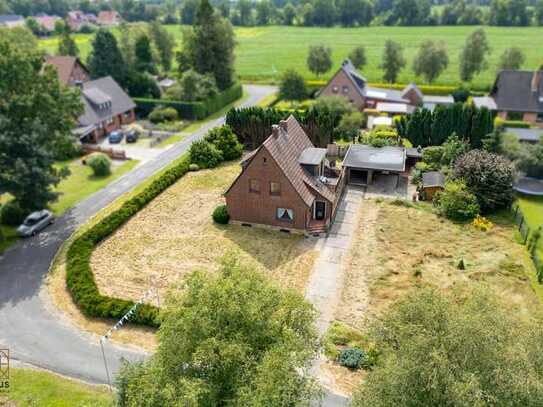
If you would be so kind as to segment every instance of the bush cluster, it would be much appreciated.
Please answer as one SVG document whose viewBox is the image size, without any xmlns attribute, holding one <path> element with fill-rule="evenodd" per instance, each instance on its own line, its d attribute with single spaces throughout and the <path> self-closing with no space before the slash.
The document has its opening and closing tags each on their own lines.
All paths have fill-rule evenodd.
<svg viewBox="0 0 543 407">
<path fill-rule="evenodd" d="M 1 207 L 0 216 L 0 222 L 5 225 L 12 226 L 17 226 L 21 224 L 25 218 L 27 214 L 19 205 L 17 202 L 12 200 L 7 203 Z"/>
<path fill-rule="evenodd" d="M 188 171 L 189 162 L 184 156 L 177 164 L 163 173 L 141 192 L 127 201 L 120 207 L 73 241 L 67 250 L 66 277 L 67 286 L 74 301 L 86 316 L 102 318 L 120 318 L 135 304 L 131 301 L 114 298 L 100 294 L 90 264 L 90 260 L 94 246 L 107 237 L 134 215 L 148 203 L 183 176 Z M 144 303 L 129 320 L 134 323 L 155 327 L 159 325 L 158 308 Z"/>
<path fill-rule="evenodd" d="M 215 209 L 212 214 L 213 221 L 219 224 L 228 224 L 229 220 L 230 220 L 230 216 L 228 213 L 227 206 L 225 205 L 220 205 L 215 208 Z"/>
<path fill-rule="evenodd" d="M 177 110 L 172 107 L 158 106 L 150 113 L 148 117 L 151 122 L 157 124 L 155 123 L 169 122 L 174 121 L 178 119 L 178 115 Z"/>
<path fill-rule="evenodd" d="M 445 184 L 445 189 L 434 194 L 433 203 L 438 210 L 440 214 L 450 219 L 457 221 L 463 221 L 470 220 L 477 216 L 480 208 L 475 195 L 467 190 L 465 183 L 450 181 Z"/>
<path fill-rule="evenodd" d="M 94 176 L 106 176 L 111 174 L 111 160 L 106 154 L 102 153 L 93 153 L 86 159 L 86 163 L 92 168 Z"/>
<path fill-rule="evenodd" d="M 223 126 L 214 128 L 209 131 L 205 137 L 204 140 L 214 145 L 218 150 L 222 152 L 223 159 L 227 161 L 237 159 L 241 157 L 243 152 L 243 145 L 239 142 L 237 137 L 228 124 Z"/>
<path fill-rule="evenodd" d="M 346 367 L 350 369 L 359 369 L 363 367 L 367 366 L 367 358 L 365 352 L 360 349 L 356 348 L 349 348 L 342 350 L 339 357 L 339 361 L 340 365 Z"/>
<path fill-rule="evenodd" d="M 509 127 L 512 128 L 530 128 L 530 123 L 524 121 L 516 120 L 505 120 L 499 117 L 496 117 L 494 121 L 494 126 L 497 128 Z"/>
<path fill-rule="evenodd" d="M 191 163 L 196 164 L 200 168 L 214 168 L 222 162 L 224 158 L 222 153 L 215 145 L 204 140 L 198 140 L 193 142 L 189 150 L 189 152 Z"/>
</svg>

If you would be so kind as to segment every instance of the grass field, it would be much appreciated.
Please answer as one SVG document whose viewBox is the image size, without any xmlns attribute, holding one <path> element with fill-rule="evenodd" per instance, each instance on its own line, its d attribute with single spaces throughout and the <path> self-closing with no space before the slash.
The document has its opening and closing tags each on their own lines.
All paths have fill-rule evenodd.
<svg viewBox="0 0 543 407">
<path fill-rule="evenodd" d="M 450 60 L 448 68 L 435 82 L 441 84 L 455 85 L 459 82 L 458 68 L 459 62 L 458 58 L 467 35 L 478 27 L 390 27 L 334 28 L 271 26 L 267 27 L 235 28 L 238 45 L 236 49 L 236 69 L 243 81 L 270 81 L 277 80 L 281 73 L 289 67 L 298 70 L 308 79 L 316 79 L 308 71 L 306 65 L 307 50 L 310 45 L 323 43 L 333 48 L 334 68 L 324 76 L 329 77 L 355 45 L 365 45 L 369 64 L 364 68 L 363 73 L 371 82 L 381 82 L 382 74 L 379 66 L 385 41 L 391 39 L 401 43 L 405 50 L 408 65 L 400 75 L 399 82 L 423 81 L 413 76 L 411 66 L 419 45 L 423 40 L 430 39 L 444 41 L 447 45 Z M 523 68 L 535 69 L 542 63 L 541 47 L 535 46 L 543 36 L 543 27 L 484 27 L 492 50 L 488 69 L 474 79 L 473 84 L 479 86 L 490 86 L 495 78 L 497 61 L 504 50 L 512 45 L 522 48 L 527 57 Z M 75 38 L 85 59 L 91 48 L 90 35 L 77 34 Z M 57 47 L 57 38 L 40 40 L 40 45 L 49 52 L 55 52 Z M 179 45 L 182 40 L 181 27 L 173 25 L 166 28 L 175 35 Z"/>
<path fill-rule="evenodd" d="M 543 197 L 519 196 L 517 201 L 524 216 L 529 226 L 533 231 L 540 227 L 543 227 Z M 543 238 L 540 238 L 539 253 L 543 259 Z"/>
<path fill-rule="evenodd" d="M 89 386 L 79 382 L 70 380 L 47 372 L 28 369 L 10 368 L 10 389 L 6 406 L 29 407 L 39 406 L 40 407 L 73 407 L 77 406 L 110 407 L 114 406 L 113 397 L 104 387 Z M 0 406 L 2 399 L 0 394 Z"/>
<path fill-rule="evenodd" d="M 215 169 L 190 172 L 156 198 L 96 248 L 92 256 L 91 265 L 99 288 L 102 293 L 123 298 L 138 299 L 144 287 L 148 287 L 151 277 L 163 297 L 172 283 L 180 282 L 186 274 L 195 270 L 216 271 L 225 255 L 234 253 L 241 263 L 260 271 L 282 286 L 294 288 L 302 293 L 317 255 L 310 242 L 298 235 L 290 235 L 275 231 L 232 225 L 223 226 L 212 223 L 211 214 L 213 209 L 224 200 L 222 195 L 241 170 L 239 162 L 225 164 Z"/>
<path fill-rule="evenodd" d="M 386 312 L 390 305 L 417 287 L 430 286 L 445 291 L 480 283 L 492 289 L 498 298 L 517 311 L 520 318 L 533 315 L 541 310 L 542 286 L 536 282 L 534 267 L 524 246 L 518 243 L 515 238 L 516 229 L 507 217 L 495 218 L 496 224 L 489 232 L 483 232 L 468 224 L 455 224 L 434 214 L 426 204 L 419 204 L 419 209 L 395 205 L 387 201 L 365 200 L 361 208 L 355 240 L 345 261 L 345 281 L 340 303 L 335 314 L 336 322 L 328 331 L 325 343 L 328 357 L 346 346 L 360 346 L 364 349 L 372 346 L 367 341 L 368 324 Z M 353 372 L 329 360 L 323 367 L 323 372 L 339 391 L 350 394 L 366 376 L 363 371 Z M 462 258 L 466 269 L 457 267 Z"/>
</svg>

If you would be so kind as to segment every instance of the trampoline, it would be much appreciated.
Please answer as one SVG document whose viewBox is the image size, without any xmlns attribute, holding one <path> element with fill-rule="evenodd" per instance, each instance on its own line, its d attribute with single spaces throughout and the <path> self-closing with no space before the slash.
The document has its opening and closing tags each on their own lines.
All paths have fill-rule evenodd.
<svg viewBox="0 0 543 407">
<path fill-rule="evenodd" d="M 513 184 L 513 189 L 518 192 L 523 194 L 535 196 L 543 196 L 543 180 L 527 177 L 522 177 Z"/>
</svg>

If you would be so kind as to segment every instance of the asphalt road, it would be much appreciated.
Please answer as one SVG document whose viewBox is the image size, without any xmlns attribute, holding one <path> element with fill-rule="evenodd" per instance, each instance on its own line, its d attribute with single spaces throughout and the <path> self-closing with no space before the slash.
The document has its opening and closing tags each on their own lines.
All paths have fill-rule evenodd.
<svg viewBox="0 0 543 407">
<path fill-rule="evenodd" d="M 115 181 L 69 210 L 53 225 L 36 237 L 20 241 L 0 258 L 0 349 L 9 348 L 12 358 L 29 364 L 92 383 L 107 383 L 107 378 L 100 346 L 96 337 L 80 332 L 73 326 L 65 323 L 46 306 L 48 302 L 46 290 L 40 290 L 47 274 L 49 266 L 62 243 L 82 224 L 121 195 L 131 190 L 143 181 L 163 168 L 186 151 L 192 142 L 204 136 L 208 129 L 224 123 L 224 117 L 207 123 L 197 131 L 164 152 Z M 142 359 L 145 355 L 138 351 L 106 343 L 105 350 L 109 368 L 112 375 L 119 369 L 121 357 L 132 361 Z M 253 105 L 276 90 L 271 87 L 249 85 L 244 88 L 250 94 L 243 106 Z M 324 405 L 329 406 L 346 405 L 346 399 L 327 393 Z"/>
</svg>

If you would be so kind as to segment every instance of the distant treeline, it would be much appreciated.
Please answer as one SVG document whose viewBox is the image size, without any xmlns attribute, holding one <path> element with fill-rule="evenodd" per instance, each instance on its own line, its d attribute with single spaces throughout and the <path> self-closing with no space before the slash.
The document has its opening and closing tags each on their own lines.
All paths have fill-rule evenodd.
<svg viewBox="0 0 543 407">
<path fill-rule="evenodd" d="M 238 26 L 287 25 L 310 26 L 347 26 L 387 25 L 410 26 L 441 25 L 475 25 L 518 26 L 543 25 L 543 0 L 488 0 L 474 1 L 454 0 L 450 1 L 412 0 L 255 0 L 214 0 L 213 4 L 222 15 Z M 165 23 L 193 24 L 199 0 L 157 0 L 153 1 L 135 0 L 0 0 L 0 14 L 14 13 L 26 16 L 44 13 L 65 16 L 69 10 L 77 9 L 90 13 L 96 13 L 102 10 L 116 9 L 126 21 L 150 21 L 158 19 Z"/>
</svg>

